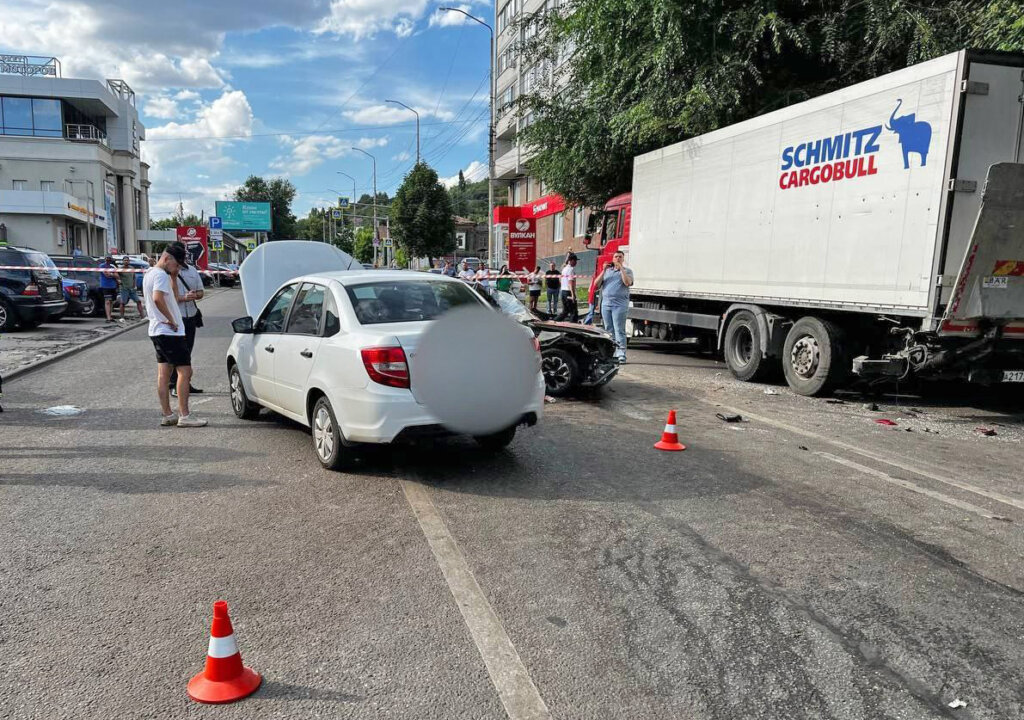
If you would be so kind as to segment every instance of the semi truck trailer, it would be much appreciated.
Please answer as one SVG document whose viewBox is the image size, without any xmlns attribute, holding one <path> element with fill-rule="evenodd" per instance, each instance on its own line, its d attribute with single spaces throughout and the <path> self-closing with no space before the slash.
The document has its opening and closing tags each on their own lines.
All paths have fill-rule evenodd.
<svg viewBox="0 0 1024 720">
<path fill-rule="evenodd" d="M 795 392 L 811 396 L 827 393 L 855 375 L 871 382 L 913 377 L 957 378 L 980 383 L 1024 381 L 1024 55 L 965 50 L 913 66 L 635 157 L 631 192 L 608 200 L 591 241 L 599 248 L 598 273 L 616 250 L 623 250 L 635 276 L 629 316 L 632 336 L 669 340 L 695 338 L 721 352 L 730 371 L 740 380 L 758 380 L 781 371 Z"/>
</svg>

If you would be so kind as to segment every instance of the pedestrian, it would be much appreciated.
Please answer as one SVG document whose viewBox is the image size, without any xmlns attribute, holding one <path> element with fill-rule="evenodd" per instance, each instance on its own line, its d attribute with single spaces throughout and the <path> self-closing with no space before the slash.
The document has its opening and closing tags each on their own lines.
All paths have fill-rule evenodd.
<svg viewBox="0 0 1024 720">
<path fill-rule="evenodd" d="M 108 323 L 114 322 L 112 315 L 112 308 L 114 300 L 117 296 L 118 284 L 116 269 L 112 256 L 108 254 L 99 266 L 100 270 L 100 288 L 104 301 L 104 307 L 106 319 Z"/>
<path fill-rule="evenodd" d="M 547 297 L 548 314 L 553 317 L 558 314 L 558 302 L 561 284 L 560 281 L 560 274 L 554 262 L 550 262 L 548 271 L 545 275 L 545 282 Z"/>
<path fill-rule="evenodd" d="M 579 258 L 571 252 L 567 254 L 566 261 L 562 269 L 560 278 L 562 310 L 557 319 L 577 322 L 579 318 L 576 299 L 576 282 L 575 267 Z"/>
<path fill-rule="evenodd" d="M 119 321 L 124 321 L 125 310 L 129 301 L 134 301 L 140 319 L 145 317 L 145 315 L 141 301 L 136 288 L 137 281 L 136 274 L 132 268 L 129 257 L 126 255 L 122 260 L 121 270 L 118 274 L 119 298 L 120 296 L 121 307 Z"/>
<path fill-rule="evenodd" d="M 534 271 L 530 273 L 527 277 L 529 297 L 529 309 L 535 312 L 538 308 L 539 297 L 541 292 L 541 284 L 543 275 L 541 271 L 541 266 L 537 265 Z"/>
<path fill-rule="evenodd" d="M 470 269 L 468 262 L 464 261 L 462 263 L 462 267 L 457 276 L 467 282 L 473 282 L 476 276 L 473 270 Z"/>
<path fill-rule="evenodd" d="M 625 329 L 626 318 L 629 305 L 629 289 L 634 283 L 634 272 L 623 264 L 625 257 L 623 251 L 616 251 L 611 262 L 606 263 L 602 272 L 596 281 L 595 288 L 601 290 L 601 315 L 605 327 L 613 336 L 616 346 L 616 357 L 620 363 L 625 363 L 627 340 Z"/>
<path fill-rule="evenodd" d="M 184 266 L 187 253 L 182 243 L 174 242 L 167 246 L 155 266 L 144 275 L 143 294 L 149 321 L 149 335 L 156 351 L 158 367 L 157 378 L 157 391 L 162 413 L 161 426 L 200 427 L 207 425 L 207 421 L 193 416 L 189 411 L 189 391 L 192 372 L 190 354 L 185 337 L 185 328 L 174 288 L 179 269 Z M 169 379 L 173 370 L 178 370 L 177 400 L 178 412 L 177 417 L 170 407 Z"/>
<path fill-rule="evenodd" d="M 514 277 L 510 271 L 508 265 L 502 265 L 495 283 L 497 291 L 506 292 L 511 292 L 512 284 Z"/>
<path fill-rule="evenodd" d="M 442 275 L 450 277 L 455 277 L 456 275 L 454 268 L 450 262 L 446 260 L 442 270 Z"/>
<path fill-rule="evenodd" d="M 476 274 L 476 281 L 479 283 L 480 287 L 486 290 L 490 288 L 490 269 L 482 265 Z"/>
<path fill-rule="evenodd" d="M 197 305 L 197 301 L 201 299 L 204 295 L 202 279 L 197 269 L 192 263 L 191 256 L 186 254 L 186 264 L 178 270 L 175 287 L 176 297 L 184 325 L 186 342 L 190 357 L 193 351 L 197 329 L 203 326 L 202 314 Z M 176 370 L 171 372 L 170 385 L 171 394 L 176 396 L 177 378 Z M 189 394 L 199 394 L 204 391 L 189 384 Z"/>
</svg>

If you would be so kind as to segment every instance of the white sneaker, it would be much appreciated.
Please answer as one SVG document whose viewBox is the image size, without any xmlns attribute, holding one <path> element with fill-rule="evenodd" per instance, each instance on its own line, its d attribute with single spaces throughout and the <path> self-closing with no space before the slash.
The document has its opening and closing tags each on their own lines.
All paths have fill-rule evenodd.
<svg viewBox="0 0 1024 720">
<path fill-rule="evenodd" d="M 169 415 L 162 416 L 161 423 L 160 423 L 162 427 L 171 426 L 176 425 L 178 421 L 178 417 L 174 412 Z"/>
<path fill-rule="evenodd" d="M 177 426 L 186 428 L 199 427 L 207 426 L 208 421 L 205 419 L 196 418 L 193 414 L 180 416 L 177 422 Z"/>
</svg>

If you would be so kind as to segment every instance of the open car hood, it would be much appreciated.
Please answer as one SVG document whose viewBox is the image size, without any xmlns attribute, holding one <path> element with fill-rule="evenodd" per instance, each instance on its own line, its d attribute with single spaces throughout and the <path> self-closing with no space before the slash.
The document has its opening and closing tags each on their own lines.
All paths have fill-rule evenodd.
<svg viewBox="0 0 1024 720">
<path fill-rule="evenodd" d="M 246 257 L 238 271 L 241 282 L 246 311 L 249 316 L 256 317 L 262 310 L 272 295 L 281 285 L 294 278 L 321 272 L 363 270 L 362 266 L 350 255 L 329 244 L 312 241 L 273 241 L 260 245 Z"/>
</svg>

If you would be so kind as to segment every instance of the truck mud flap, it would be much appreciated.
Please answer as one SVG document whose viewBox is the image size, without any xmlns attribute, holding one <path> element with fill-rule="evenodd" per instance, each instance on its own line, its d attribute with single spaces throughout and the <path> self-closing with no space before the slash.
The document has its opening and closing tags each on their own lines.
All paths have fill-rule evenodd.
<svg viewBox="0 0 1024 720">
<path fill-rule="evenodd" d="M 1024 164 L 1000 163 L 990 167 L 977 220 L 949 303 L 939 328 L 939 335 L 971 337 L 995 326 L 1001 326 L 1003 337 L 1024 339 Z"/>
</svg>

